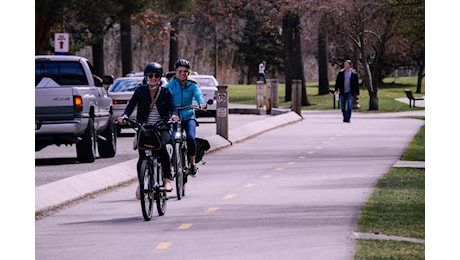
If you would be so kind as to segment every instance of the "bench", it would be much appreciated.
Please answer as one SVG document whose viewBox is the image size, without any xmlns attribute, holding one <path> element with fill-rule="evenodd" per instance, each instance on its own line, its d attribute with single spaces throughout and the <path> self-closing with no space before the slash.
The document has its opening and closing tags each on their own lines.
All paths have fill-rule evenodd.
<svg viewBox="0 0 460 260">
<path fill-rule="evenodd" d="M 415 101 L 418 100 L 424 100 L 424 98 L 422 97 L 417 97 L 419 98 L 414 97 L 412 91 L 408 89 L 405 89 L 405 91 L 406 95 L 409 100 L 409 107 L 414 107 L 415 109 Z"/>
</svg>

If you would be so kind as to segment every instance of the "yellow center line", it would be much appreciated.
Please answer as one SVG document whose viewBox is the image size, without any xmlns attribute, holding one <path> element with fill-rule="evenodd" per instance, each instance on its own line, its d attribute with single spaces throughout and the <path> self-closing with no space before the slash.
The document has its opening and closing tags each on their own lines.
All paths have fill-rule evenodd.
<svg viewBox="0 0 460 260">
<path fill-rule="evenodd" d="M 285 169 L 282 167 L 278 167 L 274 170 L 279 171 L 281 171 Z"/>
<path fill-rule="evenodd" d="M 315 149 L 322 149 L 322 146 L 316 146 Z"/>
<path fill-rule="evenodd" d="M 167 242 L 161 242 L 163 243 L 159 243 L 155 248 L 157 250 L 163 250 L 168 249 L 171 245 L 173 243 Z"/>
<path fill-rule="evenodd" d="M 256 185 L 254 184 L 250 183 L 252 184 L 247 184 L 243 186 L 246 188 L 250 188 Z"/>
<path fill-rule="evenodd" d="M 229 194 L 225 196 L 224 199 L 230 199 L 235 197 L 237 195 L 235 194 Z"/>
<path fill-rule="evenodd" d="M 270 178 L 272 176 L 270 175 L 262 175 L 261 178 Z"/>
<path fill-rule="evenodd" d="M 208 210 L 207 208 L 205 212 L 214 212 L 218 210 L 218 208 L 208 208 Z"/>
<path fill-rule="evenodd" d="M 312 151 L 308 151 L 307 154 L 314 154 L 316 152 Z"/>
<path fill-rule="evenodd" d="M 182 224 L 177 228 L 180 229 L 188 229 L 193 225 L 191 224 Z"/>
<path fill-rule="evenodd" d="M 288 162 L 287 164 L 291 165 L 296 163 L 294 162 L 290 161 L 292 162 Z"/>
</svg>

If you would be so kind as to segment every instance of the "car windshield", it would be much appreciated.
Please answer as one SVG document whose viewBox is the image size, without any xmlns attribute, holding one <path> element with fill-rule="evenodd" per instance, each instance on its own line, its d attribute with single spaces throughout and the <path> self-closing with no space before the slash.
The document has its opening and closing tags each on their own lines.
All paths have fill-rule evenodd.
<svg viewBox="0 0 460 260">
<path fill-rule="evenodd" d="M 116 80 L 112 86 L 109 91 L 112 92 L 134 92 L 137 87 L 141 86 L 141 79 L 124 79 L 122 80 Z"/>
<path fill-rule="evenodd" d="M 215 83 L 212 78 L 193 78 L 195 79 L 199 82 L 200 86 L 205 87 L 214 87 L 216 86 Z"/>
</svg>

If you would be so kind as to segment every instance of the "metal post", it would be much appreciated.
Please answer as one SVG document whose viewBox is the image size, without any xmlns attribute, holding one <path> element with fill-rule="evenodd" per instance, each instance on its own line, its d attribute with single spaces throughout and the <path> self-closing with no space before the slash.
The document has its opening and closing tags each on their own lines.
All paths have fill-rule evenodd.
<svg viewBox="0 0 460 260">
<path fill-rule="evenodd" d="M 256 84 L 256 108 L 262 108 L 263 106 L 263 101 L 264 103 L 263 97 L 264 87 L 263 89 L 264 83 L 263 81 L 257 81 Z"/>
<path fill-rule="evenodd" d="M 228 97 L 227 90 L 228 86 L 224 85 L 218 85 L 217 88 L 216 101 L 217 99 L 216 112 L 216 133 L 226 139 L 228 139 Z"/>
</svg>

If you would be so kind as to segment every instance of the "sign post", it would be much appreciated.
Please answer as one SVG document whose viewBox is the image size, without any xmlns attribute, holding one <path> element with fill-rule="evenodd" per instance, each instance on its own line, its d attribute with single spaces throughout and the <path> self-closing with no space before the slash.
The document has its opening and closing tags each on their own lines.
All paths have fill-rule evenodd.
<svg viewBox="0 0 460 260">
<path fill-rule="evenodd" d="M 228 139 L 228 98 L 227 87 L 226 85 L 220 86 L 221 85 L 217 86 L 218 89 L 216 97 L 217 102 L 216 119 L 216 133 L 226 139 Z"/>
</svg>

